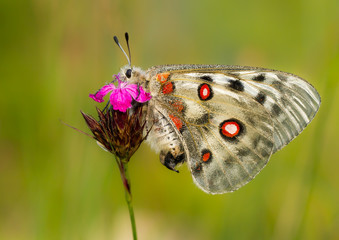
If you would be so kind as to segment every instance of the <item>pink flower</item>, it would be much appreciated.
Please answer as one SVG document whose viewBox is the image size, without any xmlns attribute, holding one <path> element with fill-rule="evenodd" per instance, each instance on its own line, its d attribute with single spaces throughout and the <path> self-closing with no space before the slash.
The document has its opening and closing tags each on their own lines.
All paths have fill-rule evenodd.
<svg viewBox="0 0 339 240">
<path fill-rule="evenodd" d="M 107 95 L 111 91 L 110 98 L 110 102 L 113 107 L 113 110 L 118 110 L 125 113 L 127 109 L 132 107 L 132 101 L 133 99 L 138 102 L 143 103 L 149 101 L 151 97 L 150 93 L 145 92 L 142 86 L 138 86 L 137 84 L 129 84 L 128 82 L 124 82 L 120 80 L 120 75 L 113 75 L 118 81 L 118 87 L 111 83 L 104 86 L 97 92 L 95 94 L 91 94 L 88 96 L 97 102 L 102 102 L 104 101 L 103 97 Z"/>
</svg>

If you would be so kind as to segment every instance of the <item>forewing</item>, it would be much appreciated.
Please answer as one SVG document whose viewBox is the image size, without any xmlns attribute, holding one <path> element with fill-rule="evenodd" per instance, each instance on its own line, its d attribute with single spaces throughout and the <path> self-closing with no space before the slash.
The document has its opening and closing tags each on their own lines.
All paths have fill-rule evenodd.
<svg viewBox="0 0 339 240">
<path fill-rule="evenodd" d="M 237 66 L 211 65 L 170 65 L 166 66 L 161 66 L 153 68 L 150 72 L 192 73 L 189 75 L 197 77 L 203 76 L 207 79 L 209 78 L 217 84 L 223 85 L 234 79 L 241 81 L 246 87 L 243 92 L 264 106 L 270 114 L 274 125 L 274 152 L 281 149 L 298 135 L 310 122 L 314 117 L 319 108 L 321 100 L 320 96 L 313 86 L 298 76 L 288 73 L 269 69 L 249 67 Z"/>
</svg>

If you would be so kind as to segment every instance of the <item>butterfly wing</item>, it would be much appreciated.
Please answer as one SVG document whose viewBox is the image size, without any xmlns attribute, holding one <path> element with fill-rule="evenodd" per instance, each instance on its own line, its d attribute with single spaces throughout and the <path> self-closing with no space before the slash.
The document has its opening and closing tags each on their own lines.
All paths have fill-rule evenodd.
<svg viewBox="0 0 339 240">
<path fill-rule="evenodd" d="M 271 154 L 280 149 L 298 135 L 314 116 L 320 104 L 319 95 L 313 87 L 298 77 L 287 73 L 266 69 L 246 67 L 212 65 L 170 65 L 151 68 L 147 74 L 150 81 L 150 90 L 153 97 L 150 105 L 154 111 L 167 119 L 175 131 L 182 144 L 191 173 L 195 182 L 200 188 L 209 193 L 221 193 L 233 191 L 244 185 L 256 176 L 269 160 Z"/>
</svg>

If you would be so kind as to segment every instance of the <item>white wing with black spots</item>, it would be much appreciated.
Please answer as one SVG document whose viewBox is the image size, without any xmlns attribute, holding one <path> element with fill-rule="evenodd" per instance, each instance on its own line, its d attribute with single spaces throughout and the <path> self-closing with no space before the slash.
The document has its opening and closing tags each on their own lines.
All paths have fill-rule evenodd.
<svg viewBox="0 0 339 240">
<path fill-rule="evenodd" d="M 171 125 L 175 132 L 196 184 L 205 191 L 213 194 L 233 191 L 246 184 L 258 174 L 268 161 L 272 153 L 282 148 L 303 130 L 313 117 L 319 108 L 320 100 L 319 95 L 313 87 L 305 81 L 294 75 L 278 71 L 258 68 L 214 65 L 171 65 L 151 68 L 146 74 L 149 90 L 152 94 L 152 99 L 149 103 L 153 117 L 160 114 Z M 176 162 L 172 156 L 171 162 L 175 168 Z"/>
</svg>

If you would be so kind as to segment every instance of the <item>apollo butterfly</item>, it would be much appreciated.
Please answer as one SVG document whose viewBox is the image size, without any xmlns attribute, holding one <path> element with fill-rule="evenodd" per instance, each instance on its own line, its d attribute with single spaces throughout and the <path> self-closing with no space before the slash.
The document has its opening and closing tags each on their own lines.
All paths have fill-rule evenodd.
<svg viewBox="0 0 339 240">
<path fill-rule="evenodd" d="M 147 103 L 147 127 L 150 131 L 147 140 L 156 151 L 160 153 L 160 161 L 168 168 L 175 171 L 178 165 L 186 162 L 196 185 L 207 193 L 216 194 L 234 191 L 252 180 L 265 166 L 273 153 L 277 152 L 297 136 L 310 122 L 314 117 L 320 105 L 321 99 L 314 87 L 298 76 L 285 72 L 263 68 L 240 66 L 216 65 L 169 65 L 152 67 L 145 71 L 137 67 L 131 67 L 130 58 L 124 52 L 130 64 L 121 68 L 120 77 L 123 81 L 140 86 L 147 92 L 151 94 L 151 98 Z M 123 50 L 121 46 L 115 36 L 116 43 Z M 126 38 L 128 43 L 128 34 Z"/>
</svg>

